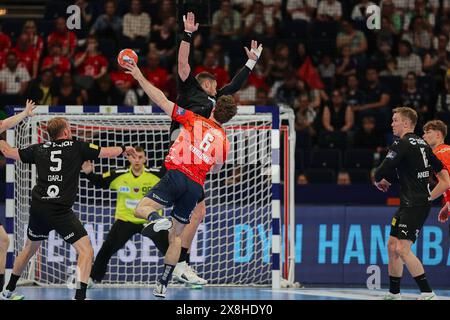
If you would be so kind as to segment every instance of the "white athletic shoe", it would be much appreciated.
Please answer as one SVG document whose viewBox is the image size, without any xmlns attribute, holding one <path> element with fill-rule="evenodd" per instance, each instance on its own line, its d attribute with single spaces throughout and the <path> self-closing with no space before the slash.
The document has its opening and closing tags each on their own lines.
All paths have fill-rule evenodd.
<svg viewBox="0 0 450 320">
<path fill-rule="evenodd" d="M 94 289 L 96 285 L 94 281 L 90 276 L 88 281 L 87 288 L 88 289 Z"/>
<path fill-rule="evenodd" d="M 195 272 L 186 262 L 187 261 L 182 261 L 184 262 L 177 263 L 172 275 L 174 280 L 192 285 L 203 285 L 207 284 L 207 280 L 200 278 Z"/>
<path fill-rule="evenodd" d="M 10 291 L 5 289 L 2 293 L 1 291 L 0 298 L 2 300 L 24 300 L 24 295 L 20 295 L 15 293 L 16 292 Z"/>
<path fill-rule="evenodd" d="M 166 297 L 167 288 L 168 287 L 162 284 L 158 281 L 154 290 L 153 289 L 153 294 L 155 297 L 164 298 Z"/>
<path fill-rule="evenodd" d="M 396 294 L 391 294 L 393 293 L 389 292 L 387 294 L 383 296 L 382 300 L 402 300 L 401 294 L 400 293 Z"/>
<path fill-rule="evenodd" d="M 421 293 L 421 296 L 416 300 L 439 300 L 438 296 L 433 292 L 429 292 L 431 293 Z"/>
<path fill-rule="evenodd" d="M 142 235 L 152 239 L 156 232 L 157 233 L 164 230 L 169 230 L 172 226 L 173 225 L 172 221 L 166 218 L 160 218 L 156 220 L 154 220 L 146 224 L 144 224 L 144 228 L 141 232 Z"/>
</svg>

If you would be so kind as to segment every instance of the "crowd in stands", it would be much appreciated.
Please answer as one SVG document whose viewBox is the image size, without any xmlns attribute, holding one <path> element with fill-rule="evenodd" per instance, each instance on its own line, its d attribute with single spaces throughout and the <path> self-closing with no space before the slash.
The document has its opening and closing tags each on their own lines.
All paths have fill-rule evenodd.
<svg viewBox="0 0 450 320">
<path fill-rule="evenodd" d="M 370 171 L 382 158 L 386 148 L 393 140 L 390 128 L 391 109 L 399 105 L 413 107 L 419 113 L 418 134 L 425 121 L 438 118 L 450 124 L 450 0 L 383 0 L 379 1 L 357 0 L 340 1 L 334 0 L 227 0 L 223 1 L 201 1 L 204 6 L 198 16 L 200 27 L 193 40 L 191 57 L 194 73 L 209 71 L 216 76 L 219 88 L 228 82 L 247 60 L 244 49 L 253 39 L 264 44 L 262 55 L 242 90 L 235 97 L 240 104 L 284 105 L 295 111 L 297 139 L 296 164 L 298 183 L 331 182 L 346 184 L 357 182 L 370 182 Z M 75 4 L 81 8 L 81 29 L 69 30 L 66 25 L 66 8 L 71 2 L 49 1 L 43 19 L 21 21 L 4 19 L 0 22 L 0 97 L 2 105 L 22 103 L 26 97 L 45 105 L 135 105 L 151 103 L 129 75 L 125 74 L 116 61 L 117 53 L 124 48 L 132 48 L 139 54 L 139 63 L 147 78 L 175 101 L 176 97 L 176 59 L 185 6 L 173 0 L 76 0 Z M 380 29 L 367 28 L 366 7 L 374 4 L 381 7 Z"/>
</svg>

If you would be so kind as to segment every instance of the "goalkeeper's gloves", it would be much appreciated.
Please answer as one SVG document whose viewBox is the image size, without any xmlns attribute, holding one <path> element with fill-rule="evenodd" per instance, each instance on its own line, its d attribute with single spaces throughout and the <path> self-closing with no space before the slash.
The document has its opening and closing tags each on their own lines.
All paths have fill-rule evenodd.
<svg viewBox="0 0 450 320">
<path fill-rule="evenodd" d="M 245 65 L 246 66 L 251 70 L 253 70 L 254 66 L 256 65 L 258 59 L 260 58 L 263 48 L 262 44 L 260 44 L 257 48 L 253 48 L 249 51 L 255 54 L 257 58 L 257 60 L 249 59 L 247 61 Z"/>
</svg>

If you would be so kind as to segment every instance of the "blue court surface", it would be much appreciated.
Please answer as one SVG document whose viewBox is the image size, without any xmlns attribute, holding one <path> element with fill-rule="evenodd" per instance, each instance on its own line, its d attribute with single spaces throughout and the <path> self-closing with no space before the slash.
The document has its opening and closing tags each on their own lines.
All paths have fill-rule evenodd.
<svg viewBox="0 0 450 320">
<path fill-rule="evenodd" d="M 268 287 L 221 287 L 207 286 L 199 290 L 178 286 L 169 288 L 166 300 L 267 300 L 379 300 L 388 290 L 372 290 L 361 288 L 316 288 L 294 289 L 280 289 L 274 290 Z M 91 300 L 157 300 L 152 294 L 153 286 L 147 287 L 137 287 L 133 288 L 127 287 L 101 287 L 88 290 L 87 297 Z M 18 287 L 16 292 L 25 295 L 25 299 L 30 300 L 71 300 L 74 294 L 73 290 L 65 288 L 33 287 Z M 415 300 L 419 297 L 418 290 L 412 289 L 402 289 L 402 295 L 404 300 Z M 440 300 L 450 300 L 450 290 L 435 290 Z"/>
</svg>

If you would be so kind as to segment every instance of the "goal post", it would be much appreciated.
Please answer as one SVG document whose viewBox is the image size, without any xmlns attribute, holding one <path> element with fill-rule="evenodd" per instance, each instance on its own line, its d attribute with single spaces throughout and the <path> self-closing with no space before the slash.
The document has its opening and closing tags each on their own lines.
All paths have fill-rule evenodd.
<svg viewBox="0 0 450 320">
<path fill-rule="evenodd" d="M 294 113 L 290 110 L 269 106 L 239 106 L 237 116 L 224 126 L 231 145 L 230 152 L 225 166 L 219 173 L 208 175 L 205 185 L 207 208 L 206 216 L 195 237 L 191 252 L 191 264 L 200 276 L 213 285 L 265 285 L 280 288 L 282 277 L 293 283 L 295 268 L 295 236 L 295 209 L 293 205 L 294 169 L 292 154 L 295 150 Z M 34 115 L 7 132 L 7 141 L 11 145 L 19 148 L 49 140 L 45 129 L 47 121 L 56 116 L 63 116 L 69 120 L 73 136 L 78 139 L 95 143 L 101 146 L 127 145 L 143 145 L 148 157 L 147 167 L 161 166 L 169 146 L 170 119 L 158 107 L 146 106 L 125 107 L 114 106 L 38 106 Z M 37 180 L 34 166 L 8 160 L 6 171 L 6 229 L 11 239 L 11 245 L 8 250 L 7 269 L 11 271 L 13 258 L 21 249 L 26 239 L 26 232 L 32 188 Z M 151 240 L 136 234 L 111 260 L 103 284 L 152 285 L 161 271 L 162 260 Z M 73 208 L 75 213 L 87 230 L 96 254 L 100 248 L 114 220 L 115 191 L 95 189 L 81 174 L 78 196 Z M 24 279 L 40 285 L 64 285 L 73 274 L 76 263 L 75 251 L 52 231 L 23 274 Z M 100 159 L 94 162 L 94 172 L 98 173 L 128 165 L 124 156 L 116 159 Z M 124 187 L 120 192 L 135 192 Z M 283 233 L 288 241 L 283 244 Z M 170 215 L 170 208 L 164 214 Z"/>
</svg>

